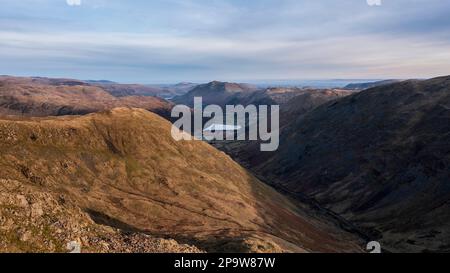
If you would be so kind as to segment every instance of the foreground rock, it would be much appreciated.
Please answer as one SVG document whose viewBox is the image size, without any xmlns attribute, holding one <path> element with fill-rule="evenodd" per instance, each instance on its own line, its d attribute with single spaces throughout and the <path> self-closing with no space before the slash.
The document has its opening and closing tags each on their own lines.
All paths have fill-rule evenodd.
<svg viewBox="0 0 450 273">
<path fill-rule="evenodd" d="M 73 242 L 79 244 L 81 252 L 112 253 L 122 252 L 146 253 L 196 253 L 201 252 L 198 248 L 178 243 L 174 240 L 161 239 L 142 234 L 126 232 L 106 226 L 98 225 L 67 196 L 63 194 L 57 196 L 40 188 L 13 180 L 0 179 L 0 252 L 59 252 L 64 253 L 73 250 L 67 246 Z"/>
</svg>

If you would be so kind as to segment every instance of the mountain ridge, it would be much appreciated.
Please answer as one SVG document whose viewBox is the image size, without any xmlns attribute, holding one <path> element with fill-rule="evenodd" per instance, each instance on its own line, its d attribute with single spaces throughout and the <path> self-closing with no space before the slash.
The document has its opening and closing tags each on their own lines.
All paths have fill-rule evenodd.
<svg viewBox="0 0 450 273">
<path fill-rule="evenodd" d="M 108 111 L 81 116 L 33 118 L 10 117 L 0 119 L 0 148 L 2 152 L 0 159 L 0 178 L 13 180 L 40 188 L 44 187 L 57 196 L 63 194 L 67 196 L 97 223 L 129 232 L 144 233 L 158 238 L 172 238 L 182 243 L 195 246 L 203 250 L 218 252 L 228 251 L 251 252 L 292 252 L 315 251 L 326 252 L 359 251 L 357 238 L 320 219 L 260 182 L 227 156 L 204 142 L 175 142 L 170 135 L 171 124 L 158 116 L 142 109 L 117 108 Z"/>
</svg>

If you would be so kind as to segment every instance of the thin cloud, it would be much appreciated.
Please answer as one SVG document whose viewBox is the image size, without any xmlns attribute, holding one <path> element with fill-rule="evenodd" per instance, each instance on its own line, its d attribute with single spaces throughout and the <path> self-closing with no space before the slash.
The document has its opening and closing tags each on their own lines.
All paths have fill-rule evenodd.
<svg viewBox="0 0 450 273">
<path fill-rule="evenodd" d="M 82 4 L 82 0 L 66 0 L 66 3 L 70 6 L 80 6 Z"/>
<path fill-rule="evenodd" d="M 276 78 L 326 78 L 343 77 L 372 78 L 395 77 L 403 78 L 432 76 L 450 68 L 449 43 L 435 43 L 431 41 L 422 41 L 419 37 L 407 39 L 399 38 L 393 39 L 382 36 L 366 35 L 303 40 L 274 40 L 269 37 L 262 39 L 256 45 L 252 38 L 236 40 L 224 38 L 169 36 L 141 34 L 115 33 L 53 33 L 28 33 L 0 32 L 0 36 L 5 38 L 0 41 L 0 58 L 5 59 L 16 59 L 16 64 L 25 62 L 30 63 L 51 62 L 57 67 L 67 63 L 80 70 L 88 66 L 100 70 L 114 67 L 129 74 L 133 71 L 142 77 L 146 71 L 152 71 L 152 76 L 145 75 L 146 80 L 156 81 L 160 78 L 166 78 L 175 73 L 174 78 L 180 74 L 204 80 L 216 77 L 225 77 L 233 79 Z M 184 72 L 179 71 L 186 68 Z"/>
</svg>

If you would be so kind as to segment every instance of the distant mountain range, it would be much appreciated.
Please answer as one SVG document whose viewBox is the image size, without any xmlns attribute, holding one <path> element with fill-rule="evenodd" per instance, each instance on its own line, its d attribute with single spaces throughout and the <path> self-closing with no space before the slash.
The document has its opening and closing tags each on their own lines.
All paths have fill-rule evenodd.
<svg viewBox="0 0 450 273">
<path fill-rule="evenodd" d="M 143 108 L 161 115 L 166 118 L 170 119 L 170 112 L 173 106 L 172 103 L 158 97 L 144 96 L 125 96 L 115 97 L 102 87 L 96 85 L 92 85 L 82 81 L 67 79 L 31 78 L 5 77 L 0 77 L 0 114 L 4 114 L 30 116 L 49 116 L 72 115 L 79 115 L 111 109 L 118 107 L 130 107 Z"/>
<path fill-rule="evenodd" d="M 324 94 L 331 90 L 336 93 L 351 94 L 349 90 L 323 89 L 288 87 L 280 87 L 260 88 L 254 85 L 222 82 L 215 81 L 207 84 L 199 85 L 184 95 L 175 97 L 171 100 L 175 103 L 187 105 L 193 108 L 194 97 L 201 97 L 204 105 L 209 105 L 213 104 L 221 106 L 230 105 L 235 105 L 239 104 L 244 105 L 274 105 L 283 104 L 300 95 L 309 94 Z"/>
</svg>

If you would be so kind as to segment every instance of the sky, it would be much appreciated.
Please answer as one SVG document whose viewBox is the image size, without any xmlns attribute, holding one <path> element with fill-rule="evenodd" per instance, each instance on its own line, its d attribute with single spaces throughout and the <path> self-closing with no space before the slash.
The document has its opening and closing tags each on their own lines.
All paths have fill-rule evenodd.
<svg viewBox="0 0 450 273">
<path fill-rule="evenodd" d="M 214 80 L 251 82 L 273 80 L 427 78 L 450 74 L 450 1 L 443 0 L 198 0 L 0 0 L 0 74 L 22 76 L 38 76 L 112 80 L 127 83 L 172 83 L 184 81 L 203 82 Z"/>
</svg>

